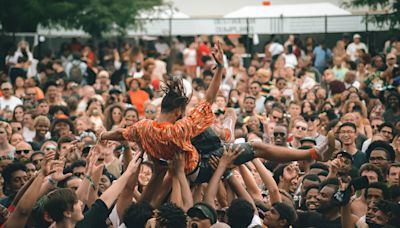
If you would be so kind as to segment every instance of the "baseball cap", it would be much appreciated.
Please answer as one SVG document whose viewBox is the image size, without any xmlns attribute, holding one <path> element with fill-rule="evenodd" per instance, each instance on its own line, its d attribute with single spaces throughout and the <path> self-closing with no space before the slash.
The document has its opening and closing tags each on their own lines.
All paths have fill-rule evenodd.
<svg viewBox="0 0 400 228">
<path fill-rule="evenodd" d="M 349 153 L 345 151 L 341 151 L 337 153 L 336 156 L 337 158 L 340 154 L 343 158 L 344 157 L 349 159 L 353 162 L 354 161 L 353 156 Z"/>
<path fill-rule="evenodd" d="M 358 34 L 354 34 L 353 37 L 353 39 L 360 38 L 362 37 Z"/>
<path fill-rule="evenodd" d="M 301 144 L 305 142 L 310 142 L 314 144 L 315 146 L 317 144 L 315 139 L 312 137 L 305 137 L 301 139 L 300 138 L 300 142 Z"/>
<path fill-rule="evenodd" d="M 217 221 L 217 214 L 213 207 L 206 203 L 204 203 L 200 202 L 193 205 L 193 207 L 188 210 L 187 215 L 190 217 L 197 217 L 210 220 L 211 224 L 215 224 Z"/>
</svg>

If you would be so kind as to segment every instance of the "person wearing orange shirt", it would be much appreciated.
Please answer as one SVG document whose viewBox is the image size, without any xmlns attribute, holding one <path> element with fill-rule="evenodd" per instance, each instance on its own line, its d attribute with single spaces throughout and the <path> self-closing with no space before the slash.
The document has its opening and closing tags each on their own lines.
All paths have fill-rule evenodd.
<svg viewBox="0 0 400 228">
<path fill-rule="evenodd" d="M 142 117 L 144 116 L 144 105 L 148 100 L 149 102 L 149 94 L 140 88 L 140 83 L 139 79 L 133 78 L 128 84 L 130 90 L 128 92 L 129 96 L 129 100 L 131 104 L 135 106 L 139 113 L 139 116 Z"/>
</svg>

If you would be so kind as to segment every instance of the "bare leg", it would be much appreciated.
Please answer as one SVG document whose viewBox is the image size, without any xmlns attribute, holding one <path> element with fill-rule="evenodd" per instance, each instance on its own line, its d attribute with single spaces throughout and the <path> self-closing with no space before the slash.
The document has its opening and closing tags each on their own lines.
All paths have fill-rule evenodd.
<svg viewBox="0 0 400 228">
<path fill-rule="evenodd" d="M 297 160 L 313 160 L 326 161 L 330 159 L 335 149 L 335 140 L 334 135 L 330 133 L 327 138 L 323 143 L 317 147 L 307 150 L 290 149 L 285 147 L 279 147 L 274 145 L 266 144 L 262 142 L 258 141 L 253 142 L 249 144 L 233 144 L 235 145 L 239 145 L 242 147 L 243 151 L 239 156 L 234 162 L 235 165 L 239 165 L 249 161 L 256 157 L 279 162 L 285 162 Z"/>
<path fill-rule="evenodd" d="M 290 149 L 285 147 L 281 147 L 269 144 L 267 144 L 260 142 L 253 142 L 252 145 L 254 149 L 254 156 L 258 158 L 264 158 L 264 159 L 276 161 L 281 162 L 285 162 L 297 160 L 310 160 L 311 158 L 311 150 L 306 150 Z"/>
</svg>

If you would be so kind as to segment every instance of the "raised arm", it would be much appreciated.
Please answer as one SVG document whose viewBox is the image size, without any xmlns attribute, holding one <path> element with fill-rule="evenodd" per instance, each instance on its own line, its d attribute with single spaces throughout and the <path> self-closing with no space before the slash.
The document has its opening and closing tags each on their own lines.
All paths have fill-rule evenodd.
<svg viewBox="0 0 400 228">
<path fill-rule="evenodd" d="M 174 163 L 175 163 L 177 177 L 180 185 L 181 192 L 183 204 L 183 208 L 185 212 L 186 211 L 193 206 L 193 199 L 188 181 L 186 177 L 184 169 L 185 167 L 185 157 L 184 153 L 175 153 Z"/>
<path fill-rule="evenodd" d="M 135 187 L 137 184 L 140 167 L 139 167 L 137 172 L 133 174 L 132 174 L 125 187 L 119 196 L 117 202 L 116 207 L 117 205 L 117 213 L 121 221 L 124 211 L 131 205 L 134 195 L 134 191 Z M 140 157 L 140 153 L 138 151 L 133 158 L 131 151 L 125 152 L 126 150 L 124 152 L 124 163 L 125 165 L 125 160 L 129 160 L 127 161 L 130 162 Z M 128 152 L 129 153 L 131 154 L 130 156 L 126 156 Z M 125 167 L 129 167 L 129 164 Z"/>
<path fill-rule="evenodd" d="M 253 199 L 262 200 L 261 190 L 260 189 L 257 185 L 253 175 L 252 174 L 248 168 L 244 164 L 238 167 L 241 174 L 248 191 L 253 198 Z"/>
<path fill-rule="evenodd" d="M 107 208 L 110 208 L 124 188 L 128 180 L 131 176 L 133 174 L 138 171 L 138 169 L 142 160 L 142 158 L 138 156 L 135 156 L 135 159 L 132 160 L 126 170 L 109 188 L 101 195 L 100 199 L 106 204 Z"/>
<path fill-rule="evenodd" d="M 219 40 L 216 45 L 214 47 L 212 51 L 212 54 L 217 64 L 217 69 L 211 82 L 206 92 L 206 100 L 211 104 L 213 103 L 217 94 L 219 90 L 222 79 L 222 76 L 224 68 L 224 55 L 222 45 Z"/>
<path fill-rule="evenodd" d="M 76 192 L 78 199 L 82 201 L 85 205 L 91 206 L 92 205 L 88 205 L 89 199 L 89 193 L 92 189 L 92 192 L 96 187 L 93 181 L 94 171 L 94 170 L 102 168 L 98 167 L 103 165 L 96 165 L 97 161 L 100 156 L 100 154 L 97 150 L 96 146 L 95 146 L 93 147 L 92 147 L 87 158 L 86 168 L 86 172 L 85 177 Z M 89 201 L 92 202 L 94 201 Z"/>
<path fill-rule="evenodd" d="M 271 174 L 262 163 L 258 158 L 257 158 L 252 161 L 257 170 L 258 171 L 261 178 L 266 187 L 267 187 L 270 197 L 271 204 L 275 203 L 276 202 L 281 202 L 281 196 L 279 192 L 279 189 L 276 183 Z"/>
<path fill-rule="evenodd" d="M 219 162 L 217 167 L 206 189 L 204 201 L 208 203 L 213 206 L 215 206 L 214 204 L 214 200 L 217 194 L 218 190 L 218 185 L 222 175 L 223 175 L 228 167 L 232 165 L 233 161 L 237 158 L 241 151 L 239 151 L 240 147 L 238 147 L 233 151 L 231 146 L 229 149 L 225 148 L 223 156 L 219 159 Z M 230 174 L 225 178 L 229 178 L 232 174 Z M 215 158 L 212 159 L 215 160 Z"/>
</svg>

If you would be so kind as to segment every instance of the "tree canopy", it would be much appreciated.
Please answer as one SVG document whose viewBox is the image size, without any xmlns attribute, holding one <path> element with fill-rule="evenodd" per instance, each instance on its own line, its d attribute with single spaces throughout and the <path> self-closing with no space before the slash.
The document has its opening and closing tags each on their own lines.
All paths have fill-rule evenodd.
<svg viewBox="0 0 400 228">
<path fill-rule="evenodd" d="M 50 0 L 0 0 L 0 22 L 4 31 L 9 32 L 35 32 L 38 24 L 46 26 L 55 25 L 60 25 L 66 28 L 71 28 L 82 29 L 86 32 L 95 37 L 100 37 L 105 33 L 114 30 L 121 32 L 129 25 L 135 24 L 135 18 L 140 10 L 150 9 L 155 6 L 162 4 L 162 0 Z"/>
<path fill-rule="evenodd" d="M 379 24 L 383 24 L 385 23 L 389 25 L 391 29 L 396 30 L 400 30 L 400 0 L 349 0 L 346 5 L 356 7 L 369 7 L 370 10 L 375 11 L 381 11 L 383 14 L 375 14 L 369 17 L 368 19 L 373 21 Z"/>
</svg>

